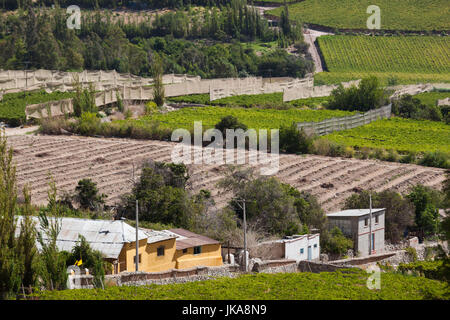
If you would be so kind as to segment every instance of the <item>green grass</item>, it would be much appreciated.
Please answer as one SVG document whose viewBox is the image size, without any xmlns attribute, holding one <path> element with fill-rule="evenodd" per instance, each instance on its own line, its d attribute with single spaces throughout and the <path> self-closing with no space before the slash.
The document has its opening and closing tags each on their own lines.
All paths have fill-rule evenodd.
<svg viewBox="0 0 450 320">
<path fill-rule="evenodd" d="M 423 104 L 430 105 L 435 105 L 437 104 L 437 100 L 441 100 L 450 97 L 450 91 L 446 92 L 442 92 L 434 91 L 432 92 L 427 92 L 415 95 L 414 97 L 419 99 Z"/>
<path fill-rule="evenodd" d="M 315 107 L 323 105 L 330 97 L 321 97 L 301 99 L 296 100 L 285 103 L 283 103 L 283 92 L 264 94 L 252 95 L 243 95 L 228 97 L 212 101 L 209 100 L 209 94 L 198 94 L 181 96 L 168 98 L 168 100 L 175 102 L 195 103 L 200 104 L 209 105 L 232 106 L 252 107 L 257 106 L 264 106 L 279 107 L 284 105 L 289 106 L 301 107 L 305 106 L 310 107 Z"/>
<path fill-rule="evenodd" d="M 450 82 L 450 38 L 437 36 L 407 36 L 403 37 L 397 36 L 386 37 L 378 36 L 374 37 L 364 36 L 322 36 L 317 39 L 328 71 L 315 75 L 316 84 L 326 84 L 358 79 L 372 75 L 378 77 L 385 86 L 390 78 L 394 78 L 400 84 L 424 82 Z"/>
<path fill-rule="evenodd" d="M 314 75 L 315 85 L 334 84 L 338 84 L 342 82 L 346 82 L 351 80 L 355 80 L 370 76 L 374 76 L 378 78 L 382 86 L 386 86 L 390 85 L 389 81 L 392 77 L 396 80 L 396 84 L 406 84 L 429 83 L 450 83 L 450 76 L 446 74 L 435 74 L 427 73 L 423 74 L 415 73 L 402 73 L 398 72 L 394 73 L 388 72 L 321 72 Z"/>
<path fill-rule="evenodd" d="M 137 120 L 120 120 L 116 122 L 122 123 L 127 122 L 144 126 L 151 122 L 158 121 L 161 128 L 168 128 L 172 130 L 179 128 L 184 128 L 189 130 L 193 129 L 194 121 L 201 121 L 204 129 L 212 128 L 224 117 L 230 115 L 234 116 L 249 128 L 256 129 L 274 129 L 290 125 L 294 122 L 308 122 L 313 121 L 318 122 L 330 118 L 347 116 L 355 113 L 337 110 L 303 110 L 295 108 L 291 108 L 286 110 L 255 108 L 227 107 L 190 107 L 167 113 L 159 113 L 149 116 L 145 116 Z"/>
<path fill-rule="evenodd" d="M 316 300 L 320 299 L 329 300 L 380 300 L 397 300 L 448 299 L 448 288 L 444 282 L 423 278 L 391 273 L 381 273 L 381 290 L 371 290 L 367 288 L 367 281 L 368 273 L 361 270 L 347 271 L 337 271 L 339 272 L 307 273 L 254 274 L 241 276 L 235 279 L 221 278 L 214 280 L 177 284 L 134 287 L 111 287 L 104 290 L 100 289 L 86 289 L 44 292 L 37 296 L 41 299 L 56 300 L 150 300 L 178 299 L 189 300 L 223 300 L 227 299 L 258 300 L 273 300 L 277 299 L 290 300 Z"/>
<path fill-rule="evenodd" d="M 448 17 L 450 16 L 450 7 L 447 0 L 429 0 L 425 1 L 413 0 L 378 0 L 375 2 L 371 0 L 306 0 L 295 4 L 289 5 L 289 13 L 292 20 L 321 25 L 341 29 L 367 29 L 367 20 L 370 14 L 365 13 L 369 5 L 377 5 L 381 11 L 381 29 L 388 30 L 450 30 L 450 25 Z M 280 16 L 283 8 L 277 8 L 267 13 Z"/>
<path fill-rule="evenodd" d="M 390 149 L 394 149 L 400 152 L 428 152 L 439 151 L 450 154 L 450 126 L 442 122 L 429 121 L 425 120 L 417 120 L 398 118 L 392 118 L 390 119 L 378 120 L 367 125 L 347 130 L 336 132 L 325 136 L 323 138 L 354 147 L 364 147 Z"/>
<path fill-rule="evenodd" d="M 54 92 L 49 94 L 42 90 L 43 91 L 37 91 L 27 92 L 25 95 L 23 92 L 17 93 L 5 94 L 0 102 L 0 120 L 12 126 L 18 126 L 25 123 L 26 119 L 25 109 L 26 105 L 42 103 L 50 101 L 72 98 L 74 95 L 73 93 L 65 92 Z"/>
</svg>

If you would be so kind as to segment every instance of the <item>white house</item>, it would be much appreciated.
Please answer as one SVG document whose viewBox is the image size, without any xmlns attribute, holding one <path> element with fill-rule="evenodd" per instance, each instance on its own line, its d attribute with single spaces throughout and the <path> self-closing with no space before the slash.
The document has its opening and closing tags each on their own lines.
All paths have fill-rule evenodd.
<svg viewBox="0 0 450 320">
<path fill-rule="evenodd" d="M 266 249 L 264 255 L 266 259 L 292 259 L 297 261 L 297 262 L 302 260 L 315 261 L 320 259 L 320 233 L 314 234 L 298 235 L 288 236 L 283 239 L 264 242 L 260 244 L 261 250 Z"/>
</svg>

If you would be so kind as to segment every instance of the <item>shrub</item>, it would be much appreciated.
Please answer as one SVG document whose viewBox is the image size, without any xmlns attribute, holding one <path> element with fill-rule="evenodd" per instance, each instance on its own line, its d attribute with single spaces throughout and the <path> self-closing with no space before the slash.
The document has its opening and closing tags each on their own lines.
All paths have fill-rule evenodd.
<svg viewBox="0 0 450 320">
<path fill-rule="evenodd" d="M 83 112 L 79 120 L 78 125 L 78 130 L 80 134 L 85 135 L 93 135 L 97 134 L 100 130 L 101 125 L 101 121 L 100 120 L 95 113 L 87 112 Z"/>
<path fill-rule="evenodd" d="M 425 166 L 442 168 L 446 169 L 450 168 L 449 155 L 439 151 L 434 151 L 436 152 L 426 152 L 423 157 L 419 162 L 419 164 Z"/>
<path fill-rule="evenodd" d="M 66 265 L 68 266 L 73 265 L 77 261 L 82 261 L 82 267 L 90 269 L 92 272 L 94 277 L 93 282 L 95 288 L 100 288 L 104 287 L 104 283 L 105 269 L 110 267 L 110 263 L 104 262 L 101 252 L 96 250 L 92 249 L 89 244 L 84 237 L 80 235 L 79 238 L 79 243 L 73 247 L 71 254 L 67 256 Z"/>
<path fill-rule="evenodd" d="M 318 139 L 314 141 L 313 146 L 314 153 L 319 155 L 336 157 L 340 156 L 344 156 L 346 154 L 345 151 L 346 147 L 343 145 L 333 141 L 331 141 L 324 139 Z"/>
<path fill-rule="evenodd" d="M 416 262 L 418 258 L 417 256 L 417 252 L 415 248 L 411 247 L 409 247 L 405 249 L 406 252 L 413 262 Z"/>
<path fill-rule="evenodd" d="M 90 179 L 83 179 L 78 182 L 77 188 L 76 186 L 75 190 L 77 193 L 76 197 L 82 209 L 99 210 L 101 205 L 102 205 L 106 202 L 104 200 L 107 196 L 103 194 L 98 194 L 97 184 Z"/>
<path fill-rule="evenodd" d="M 133 111 L 132 113 L 131 109 L 127 108 L 124 114 L 125 119 L 130 119 L 133 115 Z"/>
<path fill-rule="evenodd" d="M 404 163 L 415 163 L 417 158 L 417 156 L 416 152 L 410 151 L 405 155 L 400 158 L 399 162 Z"/>
<path fill-rule="evenodd" d="M 299 153 L 303 154 L 310 153 L 313 148 L 313 139 L 306 134 L 303 129 L 298 130 L 297 126 L 294 122 L 290 127 L 281 127 L 279 132 L 280 146 L 280 151 L 290 153 Z"/>
<path fill-rule="evenodd" d="M 341 85 L 336 89 L 332 91 L 331 99 L 326 106 L 330 109 L 337 109 L 351 111 L 359 110 L 360 111 L 366 111 L 380 107 L 384 101 L 384 91 L 380 87 L 379 80 L 375 77 L 370 77 L 368 78 L 364 78 L 360 83 L 359 87 L 353 86 L 346 89 Z"/>
<path fill-rule="evenodd" d="M 226 129 L 234 129 L 234 130 L 238 129 L 242 129 L 245 131 L 247 130 L 247 126 L 244 124 L 238 121 L 239 120 L 235 117 L 230 115 L 229 116 L 223 117 L 220 122 L 215 125 L 215 128 L 221 131 L 224 136 L 226 133 Z"/>
<path fill-rule="evenodd" d="M 381 160 L 383 160 L 391 162 L 398 162 L 398 161 L 400 157 L 397 151 L 393 149 L 388 149 L 384 159 Z"/>
<path fill-rule="evenodd" d="M 152 101 L 149 101 L 145 106 L 145 115 L 150 115 L 158 111 L 158 107 L 156 103 Z"/>
</svg>

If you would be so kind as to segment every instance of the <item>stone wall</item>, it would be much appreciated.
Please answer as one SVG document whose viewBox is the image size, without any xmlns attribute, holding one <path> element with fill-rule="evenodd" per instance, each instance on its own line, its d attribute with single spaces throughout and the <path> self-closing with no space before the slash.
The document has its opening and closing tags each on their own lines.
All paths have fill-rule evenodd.
<svg viewBox="0 0 450 320">
<path fill-rule="evenodd" d="M 283 260 L 271 260 L 259 262 L 257 262 L 253 265 L 252 272 L 261 273 L 269 273 L 292 272 L 297 272 L 297 264 L 295 260 L 281 259 Z"/>
<path fill-rule="evenodd" d="M 225 265 L 226 266 L 214 267 L 199 267 L 181 270 L 175 269 L 163 272 L 154 272 L 150 273 L 144 272 L 126 272 L 115 275 L 109 275 L 105 276 L 105 283 L 108 285 L 119 286 L 159 284 L 184 283 L 186 282 L 206 280 L 218 277 L 232 277 L 235 275 L 230 271 L 229 267 Z"/>
<path fill-rule="evenodd" d="M 342 269 L 354 268 L 354 266 L 348 265 L 337 265 L 333 263 L 314 262 L 310 261 L 300 261 L 298 264 L 298 271 L 301 272 L 311 272 L 315 273 L 326 272 L 333 272 L 337 270 Z"/>
</svg>

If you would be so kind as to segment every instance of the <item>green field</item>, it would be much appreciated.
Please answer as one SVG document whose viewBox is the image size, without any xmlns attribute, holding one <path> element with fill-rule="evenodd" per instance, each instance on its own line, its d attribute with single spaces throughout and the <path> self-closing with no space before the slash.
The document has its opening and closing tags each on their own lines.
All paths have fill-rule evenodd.
<svg viewBox="0 0 450 320">
<path fill-rule="evenodd" d="M 336 110 L 315 110 L 291 108 L 286 110 L 256 108 L 226 107 L 189 107 L 167 113 L 156 113 L 152 115 L 143 117 L 137 120 L 120 120 L 116 122 L 131 122 L 139 126 L 139 124 L 145 125 L 152 121 L 156 121 L 160 122 L 160 127 L 174 129 L 180 128 L 193 129 L 194 121 L 201 121 L 204 129 L 212 128 L 224 117 L 230 115 L 235 117 L 249 128 L 256 129 L 274 129 L 290 125 L 294 122 L 308 122 L 313 121 L 317 122 L 334 117 L 340 117 L 352 115 L 352 112 Z"/>
<path fill-rule="evenodd" d="M 315 76 L 315 82 L 332 83 L 365 77 L 369 75 L 375 75 L 386 85 L 389 78 L 394 78 L 399 83 L 432 82 L 450 82 L 450 38 L 437 36 L 408 36 L 402 37 L 396 36 L 386 37 L 378 36 L 374 37 L 364 36 L 323 36 L 318 38 L 318 43 L 326 64 L 327 72 L 320 73 Z"/>
<path fill-rule="evenodd" d="M 419 99 L 423 104 L 430 105 L 435 105 L 437 104 L 437 100 L 441 100 L 450 97 L 450 91 L 446 92 L 440 92 L 436 91 L 434 92 L 427 92 L 415 95 L 414 97 Z"/>
<path fill-rule="evenodd" d="M 377 0 L 376 2 L 369 0 L 306 0 L 295 4 L 289 5 L 289 13 L 292 20 L 321 25 L 341 29 L 367 29 L 367 20 L 370 14 L 365 13 L 369 5 L 377 5 L 381 11 L 381 29 L 388 30 L 450 30 L 450 22 L 448 18 L 450 15 L 450 8 L 448 0 Z M 280 16 L 283 8 L 277 8 L 267 13 Z"/>
<path fill-rule="evenodd" d="M 60 100 L 69 98 L 73 97 L 74 93 L 64 92 L 54 92 L 49 94 L 42 90 L 43 91 L 35 91 L 24 93 L 23 92 L 17 93 L 5 94 L 0 102 L 0 121 L 4 122 L 12 126 L 18 126 L 25 123 L 26 119 L 25 109 L 27 105 L 47 102 L 49 101 Z"/>
<path fill-rule="evenodd" d="M 324 136 L 324 138 L 353 147 L 364 147 L 390 149 L 394 149 L 400 152 L 404 152 L 413 151 L 413 152 L 440 151 L 450 154 L 450 126 L 442 122 L 396 118 L 378 120 L 367 125 L 347 130 L 337 132 Z"/>
<path fill-rule="evenodd" d="M 209 94 L 198 94 L 174 97 L 168 98 L 168 100 L 175 102 L 181 102 L 203 104 L 207 105 L 234 106 L 250 107 L 259 106 L 269 106 L 276 107 L 284 105 L 289 106 L 301 107 L 305 106 L 310 107 L 316 107 L 322 105 L 329 100 L 329 97 L 318 97 L 314 98 L 300 99 L 284 103 L 283 102 L 283 92 L 277 93 L 250 95 L 243 95 L 228 97 L 212 101 L 209 100 Z"/>
<path fill-rule="evenodd" d="M 395 79 L 396 83 L 394 84 L 406 84 L 429 83 L 446 83 L 450 82 L 450 76 L 447 74 L 435 74 L 427 73 L 423 74 L 415 73 L 403 73 L 395 72 L 397 73 L 383 72 L 322 72 L 314 75 L 315 85 L 332 84 L 338 84 L 342 82 L 348 82 L 346 81 L 361 79 L 368 76 L 373 76 L 377 77 L 382 85 L 385 86 L 391 85 L 390 79 Z"/>
<path fill-rule="evenodd" d="M 254 274 L 241 276 L 235 279 L 227 278 L 221 278 L 213 280 L 180 284 L 120 287 L 111 287 L 104 290 L 98 289 L 90 289 L 55 291 L 47 291 L 37 296 L 41 299 L 80 300 L 161 300 L 165 299 L 202 300 L 232 300 L 236 299 L 249 300 L 273 300 L 277 299 L 286 300 L 358 300 L 396 300 L 449 299 L 448 288 L 444 282 L 423 278 L 390 273 L 381 273 L 381 290 L 371 290 L 367 288 L 367 281 L 368 273 L 361 270 L 349 271 L 342 270 L 337 272 L 307 273 Z"/>
</svg>

